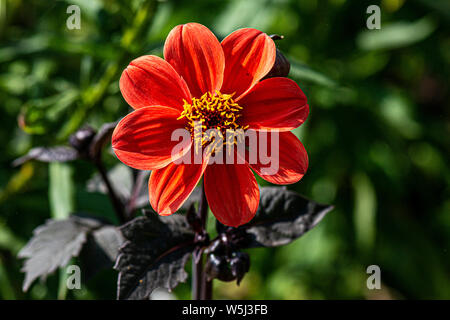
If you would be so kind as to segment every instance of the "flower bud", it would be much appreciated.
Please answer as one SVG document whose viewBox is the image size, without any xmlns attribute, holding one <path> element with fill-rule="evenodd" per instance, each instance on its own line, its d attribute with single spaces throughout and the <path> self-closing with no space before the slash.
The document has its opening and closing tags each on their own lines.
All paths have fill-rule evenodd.
<svg viewBox="0 0 450 320">
<path fill-rule="evenodd" d="M 250 265 L 250 259 L 248 254 L 244 252 L 235 252 L 232 257 L 230 261 L 230 266 L 232 275 L 237 279 L 237 284 L 239 285 L 245 274 L 249 271 Z"/>
<path fill-rule="evenodd" d="M 286 57 L 282 54 L 280 50 L 276 49 L 276 59 L 274 64 L 272 68 L 269 72 L 264 78 L 265 79 L 275 77 L 287 77 L 289 73 L 290 69 L 290 64 Z"/>
<path fill-rule="evenodd" d="M 210 281 L 215 278 L 216 278 L 222 281 L 228 282 L 233 280 L 237 278 L 232 274 L 230 269 L 229 264 L 225 256 L 210 254 L 207 259 L 205 267 L 205 271 L 207 276 L 208 281 Z"/>
<path fill-rule="evenodd" d="M 94 129 L 90 127 L 86 127 L 78 130 L 73 134 L 69 137 L 69 142 L 72 147 L 81 153 L 87 153 L 91 142 L 96 133 Z"/>
<path fill-rule="evenodd" d="M 226 253 L 226 246 L 224 242 L 219 238 L 220 239 L 217 239 L 210 244 L 207 250 L 208 250 L 208 252 L 218 255 L 222 255 Z"/>
</svg>

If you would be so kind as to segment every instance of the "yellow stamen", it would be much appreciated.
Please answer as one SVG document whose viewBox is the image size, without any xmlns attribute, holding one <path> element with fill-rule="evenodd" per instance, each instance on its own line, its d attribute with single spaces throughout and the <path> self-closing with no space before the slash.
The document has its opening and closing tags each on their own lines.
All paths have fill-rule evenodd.
<svg viewBox="0 0 450 320">
<path fill-rule="evenodd" d="M 221 148 L 223 145 L 236 143 L 236 137 L 228 138 L 229 141 L 225 141 L 219 146 L 217 142 L 212 143 L 215 139 L 216 135 L 213 133 L 208 134 L 199 130 L 205 131 L 211 129 L 216 129 L 220 138 L 223 139 L 226 135 L 227 131 L 235 132 L 238 130 L 246 130 L 249 126 L 242 126 L 237 121 L 241 114 L 242 107 L 233 100 L 233 94 L 223 94 L 216 90 L 215 94 L 208 92 L 204 94 L 199 98 L 192 98 L 191 104 L 184 100 L 183 111 L 178 119 L 186 118 L 187 122 L 186 129 L 190 131 L 196 145 L 209 145 L 213 149 L 216 147 Z"/>
</svg>

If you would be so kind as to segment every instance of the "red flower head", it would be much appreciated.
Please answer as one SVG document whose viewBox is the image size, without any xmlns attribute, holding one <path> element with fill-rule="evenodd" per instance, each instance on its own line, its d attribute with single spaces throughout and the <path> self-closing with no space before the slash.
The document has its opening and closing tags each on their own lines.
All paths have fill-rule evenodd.
<svg viewBox="0 0 450 320">
<path fill-rule="evenodd" d="M 255 214 L 259 201 L 259 188 L 251 169 L 267 181 L 277 184 L 289 184 L 299 181 L 307 171 L 308 157 L 303 145 L 290 131 L 306 121 L 309 111 L 305 95 L 294 81 L 287 78 L 271 78 L 260 81 L 271 69 L 275 62 L 276 50 L 274 42 L 267 34 L 252 28 L 239 29 L 228 36 L 220 43 L 208 28 L 195 22 L 174 27 L 167 37 L 164 48 L 164 60 L 156 56 L 143 56 L 133 60 L 123 72 L 120 81 L 120 88 L 124 98 L 135 110 L 120 121 L 113 134 L 112 145 L 115 153 L 122 162 L 133 168 L 152 171 L 149 182 L 149 196 L 152 207 L 161 215 L 170 215 L 179 209 L 203 176 L 206 196 L 211 209 L 217 219 L 225 225 L 237 227 L 250 221 Z M 254 134 L 259 141 L 266 130 L 279 131 L 278 154 L 278 171 L 272 175 L 262 170 L 268 165 L 259 160 L 250 162 L 247 155 L 236 153 L 243 161 L 231 164 L 210 163 L 207 156 L 199 163 L 180 163 L 179 159 L 184 158 L 198 141 L 201 146 L 208 146 L 210 142 L 201 134 L 199 141 L 195 134 L 194 124 L 197 120 L 203 130 L 217 129 L 220 135 L 230 130 L 242 130 Z M 173 131 L 183 128 L 190 132 L 189 138 L 179 149 L 180 143 L 172 139 Z"/>
</svg>

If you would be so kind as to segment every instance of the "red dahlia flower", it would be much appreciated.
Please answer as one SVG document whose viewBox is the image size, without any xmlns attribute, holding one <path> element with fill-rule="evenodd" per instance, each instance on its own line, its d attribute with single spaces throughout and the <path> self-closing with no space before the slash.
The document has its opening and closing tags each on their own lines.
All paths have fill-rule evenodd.
<svg viewBox="0 0 450 320">
<path fill-rule="evenodd" d="M 156 56 L 146 55 L 133 60 L 123 72 L 120 81 L 120 87 L 123 97 L 135 110 L 120 121 L 113 134 L 112 146 L 117 157 L 128 166 L 142 170 L 152 170 L 149 182 L 149 196 L 152 207 L 161 215 L 170 215 L 180 208 L 203 176 L 206 197 L 212 211 L 218 220 L 226 225 L 237 227 L 250 221 L 255 214 L 259 201 L 259 188 L 251 169 L 267 181 L 277 184 L 289 184 L 300 181 L 309 166 L 307 154 L 301 142 L 289 131 L 299 126 L 307 119 L 309 111 L 305 95 L 294 81 L 287 78 L 272 78 L 261 80 L 271 69 L 275 62 L 276 50 L 273 40 L 266 34 L 255 29 L 246 28 L 237 30 L 220 42 L 207 27 L 194 23 L 176 26 L 169 34 L 164 45 L 164 60 Z M 260 162 L 239 164 L 209 164 L 206 159 L 200 164 L 174 163 L 176 159 L 183 157 L 193 144 L 191 140 L 183 151 L 172 156 L 172 151 L 179 142 L 170 140 L 175 129 L 186 128 L 192 131 L 193 119 L 200 121 L 204 129 L 215 128 L 220 130 L 237 129 L 261 131 L 272 130 L 279 132 L 279 171 L 271 176 L 263 173 L 264 164 Z M 225 109 L 213 110 L 218 104 Z"/>
</svg>

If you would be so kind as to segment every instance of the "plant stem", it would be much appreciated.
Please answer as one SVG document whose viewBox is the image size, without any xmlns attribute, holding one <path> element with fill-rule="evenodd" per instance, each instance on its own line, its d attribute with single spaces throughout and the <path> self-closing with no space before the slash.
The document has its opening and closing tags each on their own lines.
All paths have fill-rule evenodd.
<svg viewBox="0 0 450 320">
<path fill-rule="evenodd" d="M 109 197 L 111 201 L 117 216 L 121 224 L 125 223 L 128 220 L 125 214 L 124 206 L 121 200 L 120 200 L 112 186 L 112 185 L 107 175 L 106 169 L 104 167 L 101 161 L 99 159 L 95 161 L 95 164 L 100 173 L 101 177 L 107 188 Z"/>
<path fill-rule="evenodd" d="M 209 282 L 206 276 L 206 273 L 203 273 L 202 281 L 202 285 L 201 300 L 212 300 L 212 288 L 213 288 L 212 284 L 212 280 L 210 281 Z"/>
<path fill-rule="evenodd" d="M 192 298 L 195 300 L 208 300 L 212 299 L 212 282 L 207 280 L 204 272 L 203 263 L 203 248 L 198 248 L 194 251 L 193 260 L 193 270 L 192 272 L 193 276 L 192 283 Z M 195 238 L 205 237 L 207 233 L 206 228 L 207 217 L 208 209 L 208 205 L 205 193 L 204 186 L 204 182 L 202 182 L 201 195 L 201 199 L 200 201 L 197 215 L 200 220 L 201 224 L 201 231 L 195 234 Z"/>
<path fill-rule="evenodd" d="M 195 300 L 201 300 L 201 290 L 202 280 L 203 268 L 202 249 L 197 250 L 195 248 L 192 260 L 192 299 Z"/>
<path fill-rule="evenodd" d="M 131 194 L 130 198 L 125 208 L 125 213 L 128 220 L 132 219 L 134 217 L 133 214 L 134 209 L 135 211 L 136 202 L 140 194 L 142 187 L 143 187 L 144 179 L 146 175 L 145 171 L 138 171 L 135 180 Z"/>
</svg>

